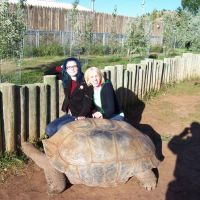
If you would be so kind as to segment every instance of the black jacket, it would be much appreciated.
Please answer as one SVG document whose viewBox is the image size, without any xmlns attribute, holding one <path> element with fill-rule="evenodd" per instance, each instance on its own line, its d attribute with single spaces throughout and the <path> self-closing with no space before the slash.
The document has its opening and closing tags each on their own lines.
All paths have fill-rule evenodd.
<svg viewBox="0 0 200 200">
<path fill-rule="evenodd" d="M 119 105 L 117 99 L 115 92 L 112 85 L 109 81 L 106 81 L 102 86 L 100 94 L 101 100 L 102 109 L 96 106 L 95 111 L 98 111 L 102 113 L 104 118 L 108 119 L 115 115 L 120 113 Z"/>
<path fill-rule="evenodd" d="M 80 116 L 91 117 L 91 113 L 93 100 L 93 87 L 91 86 L 87 86 L 85 82 L 83 80 L 81 83 L 77 83 L 77 87 L 76 87 L 71 95 L 70 96 L 71 84 L 71 80 L 68 80 L 66 84 L 66 88 L 64 88 L 65 99 L 64 100 L 62 107 L 62 111 L 67 112 L 69 108 L 73 116 L 77 117 Z"/>
</svg>

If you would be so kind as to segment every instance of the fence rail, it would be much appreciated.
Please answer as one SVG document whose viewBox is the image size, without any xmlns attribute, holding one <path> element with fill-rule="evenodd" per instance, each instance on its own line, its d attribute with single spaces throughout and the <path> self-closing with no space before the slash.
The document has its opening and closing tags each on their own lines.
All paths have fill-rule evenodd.
<svg viewBox="0 0 200 200">
<path fill-rule="evenodd" d="M 67 31 L 50 31 L 32 30 L 28 30 L 24 39 L 24 44 L 25 46 L 38 47 L 41 45 L 46 45 L 54 43 L 60 44 L 62 46 L 70 46 L 72 38 L 73 32 Z M 111 37 L 111 33 L 101 32 L 103 33 L 93 32 L 92 34 L 92 38 L 93 44 L 97 44 L 96 43 L 104 45 L 109 45 L 109 42 Z M 163 43 L 163 38 L 162 36 L 158 36 L 150 35 L 150 44 L 153 45 L 162 45 Z M 115 34 L 115 41 L 120 45 L 124 45 L 124 43 L 126 39 L 126 35 L 124 34 Z"/>
<path fill-rule="evenodd" d="M 24 45 L 29 46 L 31 45 L 33 47 L 38 47 L 41 45 L 46 45 L 54 43 L 60 44 L 62 46 L 70 46 L 72 39 L 73 32 L 65 31 L 48 31 L 32 30 L 28 30 L 24 39 Z M 92 34 L 92 38 L 93 44 L 98 43 L 104 45 L 108 45 L 111 35 L 110 33 L 101 33 L 93 32 Z M 117 34 L 116 33 L 115 38 L 118 44 L 123 44 L 125 39 L 125 35 L 121 34 Z"/>
<path fill-rule="evenodd" d="M 21 86 L 8 83 L 4 83 L 0 84 L 0 154 L 6 151 L 11 152 L 19 149 L 21 141 L 28 140 L 36 140 L 44 136 L 47 123 L 64 114 L 61 110 L 61 106 L 64 96 L 61 81 L 58 81 L 55 76 L 44 76 L 43 83 L 39 83 L 23 85 Z M 141 99 L 152 90 L 159 90 L 162 85 L 174 82 L 178 82 L 187 79 L 200 77 L 200 55 L 192 54 L 189 53 L 182 56 L 178 56 L 174 58 L 166 58 L 163 60 L 158 60 L 148 59 L 144 60 L 139 64 L 128 64 L 125 69 L 123 65 L 107 66 L 104 69 L 105 76 L 111 80 L 115 89 L 121 106 L 125 109 L 127 105 L 132 104 L 136 99 L 136 97 Z"/>
</svg>

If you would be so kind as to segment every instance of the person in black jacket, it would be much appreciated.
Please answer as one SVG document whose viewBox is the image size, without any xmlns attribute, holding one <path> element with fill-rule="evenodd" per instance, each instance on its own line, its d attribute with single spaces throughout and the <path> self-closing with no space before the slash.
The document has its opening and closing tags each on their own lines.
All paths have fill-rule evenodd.
<svg viewBox="0 0 200 200">
<path fill-rule="evenodd" d="M 81 70 L 81 65 L 78 59 L 72 57 L 65 60 L 64 64 L 62 66 L 62 72 L 61 70 L 62 76 L 62 81 L 64 90 L 65 98 L 62 106 L 62 110 L 67 113 L 65 115 L 61 117 L 56 119 L 48 124 L 46 128 L 46 134 L 50 137 L 57 132 L 60 128 L 60 127 L 69 122 L 71 122 L 75 120 L 79 120 L 84 119 L 87 117 L 91 117 L 91 113 L 93 100 L 92 101 L 93 95 L 93 90 L 92 86 L 89 86 L 85 83 L 82 71 Z"/>
<path fill-rule="evenodd" d="M 85 73 L 85 80 L 88 86 L 92 85 L 94 90 L 93 97 L 95 108 L 93 111 L 93 115 L 92 113 L 93 118 L 102 118 L 120 120 L 124 120 L 124 114 L 120 111 L 115 92 L 111 83 L 107 80 L 105 81 L 102 73 L 99 69 L 95 67 L 90 67 L 92 68 L 87 69 Z"/>
</svg>

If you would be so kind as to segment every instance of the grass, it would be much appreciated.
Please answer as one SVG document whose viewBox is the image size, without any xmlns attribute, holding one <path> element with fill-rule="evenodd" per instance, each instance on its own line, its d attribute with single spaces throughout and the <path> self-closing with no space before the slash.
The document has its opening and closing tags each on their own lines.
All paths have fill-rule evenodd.
<svg viewBox="0 0 200 200">
<path fill-rule="evenodd" d="M 23 169 L 25 162 L 25 156 L 19 156 L 13 153 L 4 153 L 4 154 L 0 156 L 0 182 L 4 182 L 6 179 L 10 174 L 17 174 L 17 172 L 21 169 Z"/>
<path fill-rule="evenodd" d="M 168 91 L 173 88 L 177 86 L 176 85 L 175 83 L 171 83 L 163 85 L 162 85 L 159 91 L 157 90 L 152 90 L 145 95 L 143 100 L 146 102 L 150 100 L 151 99 L 152 99 L 161 95 L 163 95 Z"/>
<path fill-rule="evenodd" d="M 168 92 L 168 94 L 179 95 L 179 94 L 184 95 L 192 95 L 198 93 L 200 89 L 200 81 L 197 77 L 197 79 L 185 80 L 179 83 L 170 83 L 162 86 L 159 91 L 153 90 L 149 92 L 149 93 L 145 95 L 144 100 L 144 101 L 148 101 L 148 100 L 152 99 L 161 95 L 165 95 L 166 92 Z"/>
<path fill-rule="evenodd" d="M 60 65 L 65 61 L 63 60 L 67 57 L 61 56 L 47 56 L 45 57 L 39 57 L 27 58 L 23 59 L 22 63 L 21 64 L 21 68 L 17 68 L 16 66 L 16 62 L 11 60 L 4 61 L 1 66 L 1 82 L 9 82 L 17 84 L 27 84 L 39 82 L 42 82 L 44 73 L 50 70 L 54 67 Z M 130 63 L 127 57 L 122 57 L 118 55 L 112 56 L 114 55 L 109 55 L 107 56 L 81 56 L 80 58 L 83 68 L 83 72 L 89 67 L 93 66 L 97 66 L 99 68 L 103 68 L 106 66 L 110 66 L 120 64 L 125 65 L 128 63 Z M 132 60 L 131 62 L 138 63 L 144 58 L 136 55 Z"/>
<path fill-rule="evenodd" d="M 23 59 L 23 60 L 21 64 L 21 68 L 17 68 L 16 66 L 16 62 L 14 61 L 5 61 L 2 63 L 1 70 L 1 82 L 9 82 L 17 84 L 28 84 L 32 83 L 41 82 L 43 81 L 43 78 L 44 72 L 51 68 L 62 64 L 64 60 L 64 57 L 54 56 L 55 57 L 50 57 L 45 57 L 29 58 Z"/>
<path fill-rule="evenodd" d="M 169 92 L 170 93 L 176 95 L 180 94 L 184 95 L 182 94 L 188 95 L 192 95 L 199 91 L 200 89 L 200 80 L 198 79 L 193 79 L 189 81 L 187 80 L 185 80 L 179 84 L 176 84 L 176 86 L 171 88 Z"/>
</svg>

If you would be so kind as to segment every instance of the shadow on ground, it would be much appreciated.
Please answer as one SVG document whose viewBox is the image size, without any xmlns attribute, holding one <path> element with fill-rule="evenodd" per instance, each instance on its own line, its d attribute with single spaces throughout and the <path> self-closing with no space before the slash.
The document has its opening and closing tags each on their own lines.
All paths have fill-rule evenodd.
<svg viewBox="0 0 200 200">
<path fill-rule="evenodd" d="M 174 170 L 174 174 L 175 180 L 169 183 L 167 192 L 166 196 L 166 200 L 196 200 L 200 199 L 200 123 L 196 122 L 192 122 L 190 126 L 185 128 L 178 136 L 174 136 L 171 140 L 168 145 L 169 149 L 177 156 L 176 162 L 176 166 Z"/>
<path fill-rule="evenodd" d="M 164 159 L 164 157 L 162 153 L 162 142 L 160 134 L 154 130 L 154 129 L 151 125 L 147 124 L 141 124 L 142 115 L 144 111 L 145 107 L 145 103 L 136 96 L 131 90 L 124 88 L 119 88 L 116 92 L 117 95 L 120 103 L 120 105 L 125 113 L 125 121 L 126 121 L 142 132 L 144 134 L 148 135 L 151 139 L 154 144 L 156 149 L 156 153 L 158 160 L 163 161 Z M 123 106 L 123 102 L 125 102 L 128 104 L 124 105 Z"/>
</svg>

